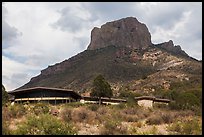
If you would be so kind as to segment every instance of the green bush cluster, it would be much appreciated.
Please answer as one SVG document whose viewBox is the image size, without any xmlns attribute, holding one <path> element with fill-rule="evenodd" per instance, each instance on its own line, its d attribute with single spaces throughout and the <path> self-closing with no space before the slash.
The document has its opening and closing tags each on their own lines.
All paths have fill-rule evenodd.
<svg viewBox="0 0 204 137">
<path fill-rule="evenodd" d="M 157 88 L 155 92 L 154 91 L 154 96 L 160 98 L 167 98 L 171 100 L 170 104 L 169 102 L 169 107 L 170 109 L 181 110 L 192 110 L 196 112 L 196 113 L 200 113 L 202 102 L 202 86 L 198 83 L 194 83 L 193 79 L 192 81 L 188 81 L 171 83 L 170 89 L 166 91 L 165 90 L 161 88 Z"/>
<path fill-rule="evenodd" d="M 121 123 L 117 121 L 113 120 L 106 120 L 104 124 L 104 127 L 102 129 L 100 134 L 103 135 L 122 135 L 127 134 L 127 129 L 126 127 L 122 127 Z"/>
<path fill-rule="evenodd" d="M 174 123 L 168 127 L 168 130 L 172 132 L 172 134 L 188 135 L 201 135 L 202 133 L 202 123 L 197 119 L 199 118 L 193 118 L 193 119 L 181 121 L 180 120 L 175 123 Z"/>
<path fill-rule="evenodd" d="M 35 105 L 33 109 L 34 114 L 37 115 L 42 114 L 46 114 L 50 111 L 49 110 L 48 104 L 44 103 L 39 103 L 35 104 Z"/>
<path fill-rule="evenodd" d="M 70 103 L 65 104 L 66 107 L 71 107 L 75 108 L 85 105 L 79 102 L 72 102 Z"/>
<path fill-rule="evenodd" d="M 88 108 L 93 111 L 97 111 L 99 107 L 99 105 L 95 104 L 92 104 L 88 105 Z"/>
<path fill-rule="evenodd" d="M 2 135 L 10 135 L 11 133 L 11 131 L 10 131 L 8 122 L 4 121 L 3 123 L 2 121 Z"/>
<path fill-rule="evenodd" d="M 8 102 L 9 98 L 8 94 L 4 86 L 2 84 L 2 106 L 3 106 Z"/>
<path fill-rule="evenodd" d="M 76 134 L 76 131 L 75 131 L 70 123 L 64 123 L 62 122 L 58 119 L 51 115 L 47 114 L 42 114 L 38 116 L 34 115 L 28 117 L 27 121 L 26 121 L 20 125 L 19 125 L 17 130 L 14 130 L 12 134 L 19 135 L 69 135 Z"/>
<path fill-rule="evenodd" d="M 27 112 L 23 104 L 16 104 L 12 106 L 11 105 L 8 107 L 10 114 L 12 118 L 17 118 L 21 117 L 26 114 L 27 114 Z"/>
<path fill-rule="evenodd" d="M 174 116 L 170 113 L 155 113 L 157 114 L 153 114 L 147 119 L 146 123 L 149 125 L 157 125 L 165 123 L 168 124 L 173 122 L 174 118 Z"/>
<path fill-rule="evenodd" d="M 170 102 L 169 106 L 171 109 L 175 109 L 180 110 L 180 109 L 185 110 L 187 109 L 192 110 L 196 107 L 200 107 L 201 104 L 198 98 L 198 97 L 195 96 L 195 94 L 187 92 L 176 93 L 175 91 L 172 91 L 170 94 L 173 100 L 174 101 Z"/>
</svg>

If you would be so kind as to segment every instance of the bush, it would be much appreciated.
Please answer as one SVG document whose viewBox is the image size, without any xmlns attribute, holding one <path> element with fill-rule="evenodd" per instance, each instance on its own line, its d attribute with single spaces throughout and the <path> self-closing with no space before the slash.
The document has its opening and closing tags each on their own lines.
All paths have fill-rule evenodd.
<svg viewBox="0 0 204 137">
<path fill-rule="evenodd" d="M 161 117 L 163 121 L 163 123 L 167 123 L 168 124 L 173 122 L 174 116 L 172 114 L 168 113 L 169 114 L 165 113 L 161 115 Z"/>
<path fill-rule="evenodd" d="M 147 124 L 152 125 L 157 125 L 165 123 L 167 124 L 172 123 L 175 117 L 174 113 L 169 112 L 165 112 L 164 110 L 164 112 L 158 111 L 157 113 L 157 111 L 151 115 L 147 120 L 147 122 L 146 120 Z"/>
<path fill-rule="evenodd" d="M 9 106 L 9 111 L 12 118 L 17 118 L 21 117 L 27 113 L 26 109 L 25 109 L 24 105 L 20 104 L 16 104 L 12 106 Z"/>
<path fill-rule="evenodd" d="M 199 107 L 201 106 L 200 99 L 201 98 L 199 98 L 194 94 L 190 92 L 183 92 L 179 93 L 173 90 L 173 91 L 170 92 L 170 98 L 174 100 L 175 101 L 171 101 L 169 104 L 169 108 L 171 109 L 180 110 L 186 110 L 186 109 L 190 110 L 194 110 L 195 107 Z"/>
<path fill-rule="evenodd" d="M 123 111 L 124 114 L 134 115 L 140 112 L 137 112 L 139 111 L 134 108 L 131 108 L 129 107 L 124 110 Z"/>
<path fill-rule="evenodd" d="M 89 109 L 93 111 L 97 111 L 99 107 L 99 105 L 95 104 L 90 104 L 88 107 Z"/>
<path fill-rule="evenodd" d="M 2 106 L 3 106 L 8 102 L 9 98 L 9 96 L 4 86 L 2 84 Z"/>
<path fill-rule="evenodd" d="M 36 115 L 42 114 L 46 114 L 50 111 L 49 110 L 48 104 L 44 103 L 37 103 L 37 105 L 36 103 L 33 109 L 33 110 Z"/>
<path fill-rule="evenodd" d="M 127 115 L 121 114 L 121 116 L 123 120 L 123 121 L 130 122 L 137 122 L 139 119 L 137 115 L 129 115 L 125 114 Z"/>
<path fill-rule="evenodd" d="M 106 122 L 105 120 L 104 127 L 102 129 L 100 134 L 103 135 L 116 135 L 127 134 L 127 127 L 123 127 L 120 122 L 112 120 L 107 120 Z"/>
<path fill-rule="evenodd" d="M 120 103 L 120 104 L 115 106 L 115 108 L 122 109 L 126 108 L 126 103 Z"/>
<path fill-rule="evenodd" d="M 72 120 L 76 122 L 83 122 L 90 123 L 94 122 L 96 116 L 94 112 L 89 110 L 85 108 L 79 107 L 81 108 L 78 108 L 74 110 L 73 109 L 72 116 Z"/>
<path fill-rule="evenodd" d="M 192 118 L 194 119 L 190 119 L 182 121 L 178 121 L 175 123 L 174 123 L 168 127 L 169 132 L 170 131 L 173 131 L 173 134 L 189 135 L 201 135 L 202 133 L 202 125 L 201 120 L 200 122 L 198 118 Z"/>
<path fill-rule="evenodd" d="M 72 115 L 71 117 L 72 110 L 69 108 L 64 108 L 61 113 L 61 115 L 62 119 L 66 122 L 70 122 L 72 119 Z"/>
<path fill-rule="evenodd" d="M 9 125 L 7 121 L 2 121 L 2 135 L 10 135 L 11 133 L 10 128 L 9 130 Z"/>
<path fill-rule="evenodd" d="M 85 105 L 80 102 L 70 102 L 72 103 L 68 103 L 64 106 L 68 107 L 72 107 L 75 108 L 83 106 L 83 105 Z"/>
<path fill-rule="evenodd" d="M 32 115 L 34 116 L 29 116 L 26 122 L 25 122 L 20 125 L 19 125 L 17 130 L 13 131 L 13 134 L 18 135 L 67 135 L 76 134 L 76 132 L 73 128 L 71 124 L 63 123 L 59 120 L 53 116 L 48 114 L 42 114 L 38 116 Z"/>
<path fill-rule="evenodd" d="M 163 120 L 161 116 L 156 115 L 152 115 L 154 116 L 150 116 L 147 120 L 146 123 L 149 125 L 157 125 L 162 124 Z"/>
</svg>

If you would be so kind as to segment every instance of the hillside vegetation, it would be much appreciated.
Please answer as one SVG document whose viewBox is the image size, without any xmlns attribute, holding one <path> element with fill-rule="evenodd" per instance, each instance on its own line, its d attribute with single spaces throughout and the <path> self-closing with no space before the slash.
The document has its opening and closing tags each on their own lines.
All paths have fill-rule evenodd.
<svg viewBox="0 0 204 137">
<path fill-rule="evenodd" d="M 168 91 L 164 91 L 161 89 L 154 93 L 154 95 L 160 98 L 167 98 L 171 99 L 171 102 L 168 106 L 164 105 L 154 105 L 153 108 L 145 108 L 138 106 L 133 96 L 140 96 L 140 95 L 130 91 L 126 88 L 123 88 L 122 94 L 119 96 L 127 99 L 127 103 L 122 103 L 118 105 L 83 104 L 79 102 L 75 102 L 64 104 L 53 105 L 45 103 L 29 104 L 30 103 L 16 104 L 13 106 L 9 103 L 2 108 L 2 132 L 6 135 L 71 135 L 69 134 L 78 135 L 149 135 L 155 135 L 159 134 L 166 135 L 202 135 L 202 84 L 190 84 L 187 82 L 173 83 Z"/>
</svg>

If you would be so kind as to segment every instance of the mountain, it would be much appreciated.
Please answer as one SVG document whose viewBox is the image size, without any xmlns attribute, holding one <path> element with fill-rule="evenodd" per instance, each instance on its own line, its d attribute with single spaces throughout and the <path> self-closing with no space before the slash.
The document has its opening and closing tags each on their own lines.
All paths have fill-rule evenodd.
<svg viewBox="0 0 204 137">
<path fill-rule="evenodd" d="M 172 40 L 154 45 L 151 41 L 151 35 L 146 25 L 139 22 L 135 17 L 128 17 L 122 19 L 106 23 L 99 28 L 94 28 L 91 32 L 91 41 L 86 50 L 68 59 L 42 70 L 40 75 L 32 78 L 29 82 L 18 89 L 27 88 L 37 86 L 43 86 L 72 89 L 80 93 L 89 93 L 90 91 L 93 80 L 98 74 L 102 74 L 110 83 L 114 91 L 115 95 L 117 95 L 121 88 L 125 86 L 134 92 L 145 93 L 151 93 L 158 87 L 168 89 L 172 83 L 183 81 L 196 81 L 200 84 L 202 77 L 202 61 L 199 61 L 191 57 L 181 49 L 180 45 L 174 45 Z"/>
</svg>

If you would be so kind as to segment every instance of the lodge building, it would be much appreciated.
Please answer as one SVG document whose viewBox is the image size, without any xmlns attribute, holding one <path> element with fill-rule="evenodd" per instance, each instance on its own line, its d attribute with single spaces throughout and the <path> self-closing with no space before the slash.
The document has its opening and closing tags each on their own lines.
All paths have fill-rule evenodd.
<svg viewBox="0 0 204 137">
<path fill-rule="evenodd" d="M 42 102 L 46 102 L 52 104 L 66 103 L 75 102 L 88 103 L 101 104 L 99 103 L 108 105 L 110 104 L 113 105 L 118 105 L 118 104 L 127 102 L 127 100 L 125 99 L 112 98 L 104 97 L 99 98 L 99 97 L 82 96 L 76 92 L 75 92 L 72 90 L 56 88 L 44 87 L 32 87 L 34 88 L 29 88 L 16 90 L 8 92 L 8 94 L 9 94 L 15 98 L 9 100 L 12 102 L 17 103 L 22 103 L 26 102 L 33 103 Z M 135 100 L 139 106 L 148 107 L 153 107 L 154 104 L 158 104 L 159 103 L 169 105 L 167 104 L 171 101 L 167 99 L 161 99 L 149 96 L 141 96 L 139 97 L 135 97 Z"/>
<path fill-rule="evenodd" d="M 36 102 L 36 103 L 40 101 L 43 102 L 47 102 L 52 104 L 65 103 L 73 102 L 78 101 L 82 98 L 81 95 L 71 90 L 57 88 L 39 87 L 32 87 L 34 88 L 21 89 L 8 92 L 11 95 L 15 97 L 10 101 L 18 103 L 28 102 L 32 103 Z"/>
</svg>

